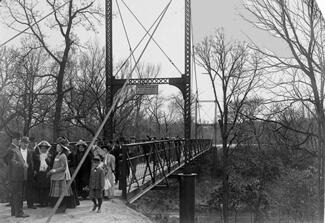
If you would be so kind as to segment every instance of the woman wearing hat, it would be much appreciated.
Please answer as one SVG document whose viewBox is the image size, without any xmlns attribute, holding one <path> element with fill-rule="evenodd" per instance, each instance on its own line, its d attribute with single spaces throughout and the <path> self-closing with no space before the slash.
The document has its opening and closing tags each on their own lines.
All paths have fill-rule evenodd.
<svg viewBox="0 0 325 223">
<path fill-rule="evenodd" d="M 76 155 L 76 151 L 71 146 L 69 141 L 66 137 L 62 137 L 62 145 L 67 148 L 69 149 L 65 151 L 65 153 L 67 157 L 68 164 L 68 168 L 71 176 L 72 176 L 77 166 Z M 80 205 L 80 203 L 77 194 L 77 190 L 76 181 L 74 180 L 71 184 L 72 195 L 66 198 L 66 204 L 67 208 L 76 208 L 76 206 Z"/>
<path fill-rule="evenodd" d="M 77 190 L 78 194 L 78 195 L 85 199 L 87 198 L 89 191 L 89 183 L 90 173 L 92 165 L 92 156 L 89 152 L 76 177 Z M 76 157 L 77 161 L 78 165 L 81 161 L 86 151 L 88 146 L 86 142 L 82 140 L 80 140 L 76 143 L 77 151 Z"/>
<path fill-rule="evenodd" d="M 48 172 L 50 171 L 51 167 L 53 164 L 53 157 L 49 152 L 51 145 L 46 141 L 42 141 L 36 146 L 35 150 L 34 161 L 35 174 L 36 172 L 35 179 L 36 187 L 38 194 L 38 200 L 40 204 L 41 207 L 46 207 L 48 204 L 49 200 L 50 180 L 47 176 Z"/>
<path fill-rule="evenodd" d="M 109 182 L 108 186 L 107 183 L 105 185 L 105 196 L 108 198 L 112 198 L 114 195 L 114 191 L 115 177 L 114 172 L 115 174 L 115 156 L 110 153 L 112 149 L 111 146 L 108 146 L 107 148 L 107 152 L 104 161 L 105 178 L 105 182 L 109 181 L 107 182 Z"/>
<path fill-rule="evenodd" d="M 53 167 L 48 173 L 51 177 L 51 182 L 50 191 L 49 195 L 51 200 L 51 205 L 53 205 L 54 206 L 56 202 L 63 193 L 64 193 L 64 198 L 59 207 L 57 211 L 57 213 L 64 213 L 66 209 L 66 203 L 67 197 L 73 195 L 71 188 L 67 188 L 68 181 L 71 180 L 71 176 L 68 167 L 68 162 L 67 157 L 65 153 L 69 150 L 68 148 L 59 143 L 56 147 L 57 154 L 54 160 Z"/>
</svg>

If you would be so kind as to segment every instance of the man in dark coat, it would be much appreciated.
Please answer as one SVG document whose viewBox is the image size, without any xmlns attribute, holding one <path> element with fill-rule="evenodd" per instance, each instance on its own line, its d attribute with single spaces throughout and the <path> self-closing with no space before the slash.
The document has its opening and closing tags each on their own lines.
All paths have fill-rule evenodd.
<svg viewBox="0 0 325 223">
<path fill-rule="evenodd" d="M 23 201 L 24 181 L 28 179 L 27 178 L 28 165 L 23 156 L 21 152 L 19 147 L 17 147 L 13 146 L 10 150 L 8 154 L 5 159 L 8 161 L 9 169 L 8 174 L 9 178 L 9 182 L 11 189 L 12 193 L 11 200 L 11 216 L 19 217 L 20 218 L 25 218 L 30 216 L 26 214 L 23 211 Z"/>
<path fill-rule="evenodd" d="M 11 156 L 11 150 L 17 148 L 15 149 L 19 149 L 20 138 L 20 134 L 18 133 L 17 133 L 11 136 L 11 143 L 8 148 L 4 157 L 3 158 L 4 163 L 5 163 L 8 167 L 10 162 Z M 10 185 L 9 186 L 9 193 L 10 203 L 5 206 L 10 206 L 11 204 L 11 195 L 12 193 Z M 9 180 L 9 173 L 8 176 L 8 184 L 10 183 Z"/>
<path fill-rule="evenodd" d="M 115 167 L 115 183 L 118 183 L 120 178 L 120 163 L 122 159 L 122 149 L 119 141 L 117 140 L 115 145 L 113 145 L 113 142 L 110 142 L 113 147 L 112 153 L 115 157 L 116 162 Z"/>
<path fill-rule="evenodd" d="M 36 192 L 34 187 L 35 183 L 34 160 L 34 155 L 32 150 L 28 149 L 29 147 L 29 138 L 25 136 L 26 137 L 22 137 L 20 145 L 20 151 L 22 154 L 24 159 L 28 166 L 27 171 L 27 178 L 24 182 L 24 196 L 27 202 L 27 204 L 28 208 L 32 209 L 36 209 L 36 207 L 34 203 L 36 199 Z"/>
</svg>

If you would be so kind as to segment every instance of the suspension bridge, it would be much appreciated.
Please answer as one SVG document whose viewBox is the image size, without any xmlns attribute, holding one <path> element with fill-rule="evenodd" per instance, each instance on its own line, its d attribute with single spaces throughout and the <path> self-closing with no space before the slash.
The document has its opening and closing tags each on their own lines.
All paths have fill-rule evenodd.
<svg viewBox="0 0 325 223">
<path fill-rule="evenodd" d="M 182 94 L 184 101 L 184 140 L 166 140 L 151 142 L 144 142 L 122 145 L 123 157 L 121 165 L 121 177 L 119 189 L 122 189 L 122 198 L 130 203 L 133 202 L 155 186 L 164 181 L 168 184 L 167 178 L 185 165 L 206 152 L 212 147 L 212 141 L 207 139 L 191 139 L 192 133 L 191 129 L 192 125 L 191 102 L 192 93 L 191 88 L 192 76 L 197 74 L 196 71 L 192 41 L 193 37 L 192 29 L 191 0 L 184 0 L 184 71 L 182 72 L 175 64 L 154 38 L 155 32 L 170 6 L 172 0 L 168 3 L 152 26 L 147 30 L 123 0 L 121 1 L 131 13 L 144 30 L 149 37 L 149 42 L 153 41 L 179 73 L 180 77 L 146 78 L 132 79 L 130 75 L 125 79 L 117 79 L 113 72 L 113 28 L 112 24 L 113 12 L 113 0 L 106 0 L 106 93 L 107 111 L 114 103 L 114 96 L 123 91 L 123 88 L 129 85 L 155 85 L 167 84 L 172 85 L 178 88 Z M 131 52 L 129 58 L 133 58 L 135 64 L 132 71 L 136 69 L 139 61 L 143 53 L 140 54 L 139 58 L 135 58 L 134 51 L 143 39 L 133 49 L 130 43 L 128 35 L 118 1 L 115 2 L 117 6 L 129 48 Z M 113 114 L 110 114 L 104 128 L 104 134 L 108 139 L 113 139 Z M 197 137 L 197 118 L 198 100 L 196 100 L 195 131 Z M 198 99 L 198 89 L 195 90 L 196 96 Z M 197 88 L 197 79 L 195 75 L 196 87 Z M 192 71 L 193 66 L 195 72 Z M 145 47 L 143 52 L 147 49 Z M 153 30 L 150 34 L 151 29 Z"/>
<path fill-rule="evenodd" d="M 147 86 L 164 84 L 174 86 L 180 90 L 184 100 L 184 137 L 181 139 L 150 141 L 122 145 L 122 151 L 120 165 L 120 180 L 117 191 L 121 191 L 120 198 L 128 203 L 132 203 L 138 199 L 153 188 L 162 183 L 168 184 L 168 178 L 184 167 L 188 164 L 194 161 L 212 148 L 212 139 L 197 139 L 193 136 L 192 131 L 191 96 L 193 98 L 191 82 L 194 74 L 197 88 L 197 81 L 194 55 L 192 42 L 193 36 L 192 29 L 191 0 L 184 0 L 184 70 L 179 69 L 154 37 L 173 0 L 170 0 L 150 27 L 146 28 L 123 0 L 116 0 L 116 5 L 126 37 L 128 46 L 130 50 L 130 54 L 117 70 L 115 73 L 113 69 L 113 0 L 105 0 L 106 48 L 106 70 L 105 74 L 106 78 L 106 117 L 97 131 L 84 156 L 72 177 L 73 180 L 97 138 L 102 131 L 106 141 L 113 139 L 114 127 L 114 112 L 119 100 L 125 96 L 125 90 L 128 86 L 135 85 Z M 151 41 L 163 52 L 163 54 L 176 69 L 179 74 L 179 77 L 147 78 L 132 79 L 132 73 L 138 69 L 138 64 Z M 130 38 L 128 34 L 120 7 L 120 1 L 131 13 L 146 33 L 136 46 L 132 47 L 130 43 Z M 131 71 L 124 79 L 117 78 L 117 75 L 130 59 L 134 61 Z M 199 125 L 197 122 L 198 106 L 198 88 L 195 91 L 196 102 L 195 123 L 195 134 Z M 63 197 L 61 196 L 46 222 L 50 222 Z M 145 46 L 137 58 L 134 53 L 146 39 Z"/>
</svg>

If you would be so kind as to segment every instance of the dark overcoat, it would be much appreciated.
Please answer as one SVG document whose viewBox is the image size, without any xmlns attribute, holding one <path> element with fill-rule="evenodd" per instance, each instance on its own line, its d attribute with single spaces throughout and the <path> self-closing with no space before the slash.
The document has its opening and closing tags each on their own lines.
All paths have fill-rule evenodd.
<svg viewBox="0 0 325 223">
<path fill-rule="evenodd" d="M 105 177 L 104 170 L 100 167 L 96 167 L 92 169 L 91 172 L 90 178 L 89 185 L 90 190 L 102 190 L 104 189 L 105 181 Z"/>
<path fill-rule="evenodd" d="M 9 169 L 8 167 L 8 175 L 9 183 L 16 182 L 21 182 L 25 180 L 27 180 L 27 175 L 28 169 L 25 167 L 24 166 L 25 162 L 19 148 L 12 147 L 8 153 L 7 157 Z"/>
</svg>

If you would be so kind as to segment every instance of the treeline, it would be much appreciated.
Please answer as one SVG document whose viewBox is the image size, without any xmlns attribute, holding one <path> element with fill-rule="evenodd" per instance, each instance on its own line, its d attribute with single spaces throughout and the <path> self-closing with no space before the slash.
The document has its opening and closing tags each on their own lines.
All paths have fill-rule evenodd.
<svg viewBox="0 0 325 223">
<path fill-rule="evenodd" d="M 325 110 L 324 106 L 325 84 L 325 59 L 324 52 L 325 44 L 324 33 L 325 21 L 319 9 L 315 0 L 298 1 L 268 0 L 243 0 L 243 6 L 250 16 L 242 17 L 258 29 L 266 31 L 287 47 L 279 50 L 266 49 L 255 44 L 253 36 L 250 43 L 229 40 L 221 28 L 217 30 L 214 35 L 207 37 L 195 47 L 198 63 L 210 77 L 215 99 L 218 109 L 218 126 L 220 130 L 222 146 L 221 160 L 220 164 L 222 183 L 220 198 L 223 207 L 222 218 L 225 223 L 229 222 L 230 210 L 234 208 L 233 199 L 233 190 L 244 189 L 236 186 L 249 180 L 255 181 L 249 186 L 252 191 L 248 196 L 255 196 L 257 201 L 246 205 L 255 210 L 255 222 L 263 222 L 265 215 L 261 205 L 264 201 L 265 188 L 276 188 L 275 193 L 279 198 L 276 205 L 280 211 L 304 221 L 311 221 L 324 222 L 324 194 L 325 158 L 324 153 L 325 143 Z M 242 145 L 252 145 L 250 150 L 236 156 L 235 147 Z M 246 188 L 235 196 L 240 195 L 241 203 L 250 201 L 249 197 L 242 199 L 246 192 Z M 302 194 L 309 195 L 308 200 L 302 198 Z M 234 162 L 242 165 L 234 169 Z M 298 161 L 305 165 L 298 166 Z M 249 173 L 254 174 L 250 179 Z M 305 187 L 309 184 L 311 189 Z M 276 149 L 275 153 L 269 152 Z M 290 174 L 295 175 L 295 180 Z M 276 183 L 273 187 L 270 183 Z"/>
<path fill-rule="evenodd" d="M 52 140 L 53 132 L 53 122 L 55 115 L 55 106 L 57 97 L 55 72 L 59 69 L 42 47 L 33 49 L 33 42 L 25 41 L 23 47 L 11 48 L 1 48 L 0 57 L 1 86 L 0 90 L 1 100 L 0 106 L 1 122 L 0 130 L 4 130 L 9 134 L 13 132 L 18 132 L 24 135 L 32 136 L 39 140 L 43 139 Z M 105 116 L 105 51 L 96 44 L 88 44 L 82 52 L 71 53 L 69 59 L 63 84 L 64 99 L 62 105 L 60 134 L 64 135 L 74 140 L 81 138 L 90 139 L 95 133 Z M 156 95 L 152 96 L 136 95 L 135 87 L 130 86 L 123 100 L 119 102 L 114 114 L 115 136 L 146 138 L 146 134 L 158 138 L 183 135 L 182 104 L 182 98 L 180 94 L 170 96 Z M 138 66 L 139 77 L 156 77 L 160 71 L 159 66 L 142 64 Z M 120 76 L 127 75 L 131 68 L 130 64 L 122 69 Z"/>
<path fill-rule="evenodd" d="M 303 116 L 302 111 L 292 109 L 290 112 L 278 119 L 278 123 L 272 123 L 265 121 L 255 121 L 245 122 L 245 127 L 239 140 L 230 148 L 229 169 L 229 195 L 228 199 L 229 209 L 229 217 L 235 222 L 242 222 L 245 216 L 251 215 L 251 222 L 317 222 L 318 211 L 318 207 L 317 203 L 318 199 L 317 193 L 318 189 L 317 150 L 315 143 L 316 138 L 300 134 L 292 131 L 288 131 L 289 127 L 293 129 L 298 127 L 315 126 L 315 121 Z M 211 194 L 208 203 L 211 207 L 215 207 L 221 214 L 223 211 L 223 200 L 224 188 L 221 183 L 211 190 Z M 218 162 L 222 162 L 221 158 Z"/>
<path fill-rule="evenodd" d="M 97 128 L 103 120 L 107 109 L 105 101 L 106 94 L 105 79 L 105 49 L 92 42 L 85 43 L 79 39 L 85 32 L 91 36 L 97 32 L 97 28 L 105 21 L 104 3 L 95 1 L 82 0 L 78 1 L 69 0 L 59 1 L 29 1 L 15 0 L 13 1 L 3 1 L 0 11 L 4 18 L 2 22 L 15 31 L 26 28 L 27 32 L 20 38 L 13 39 L 17 44 L 13 45 L 11 42 L 1 47 L 0 52 L 0 94 L 1 98 L 0 109 L 0 130 L 8 133 L 17 132 L 23 135 L 34 135 L 38 140 L 40 131 L 43 137 L 53 141 L 60 136 L 69 134 L 72 139 L 83 137 L 88 138 L 94 135 Z M 167 98 L 159 96 L 152 97 L 136 95 L 134 87 L 129 87 L 123 98 L 118 104 L 114 111 L 114 118 L 115 138 L 121 135 L 142 137 L 141 132 L 159 138 L 171 135 L 183 135 L 179 127 L 182 121 L 179 117 L 182 110 L 178 101 L 182 98 L 178 95 Z M 129 60 L 115 63 L 114 75 L 121 77 L 129 76 L 132 70 L 136 71 L 132 77 L 156 77 L 160 71 L 159 66 L 142 63 L 138 63 L 135 70 L 133 58 Z M 178 110 L 169 113 L 161 107 L 170 107 L 170 110 Z M 166 105 L 166 101 L 172 101 L 169 99 L 176 99 Z"/>
</svg>

